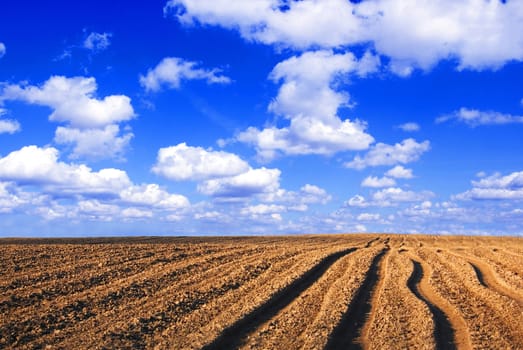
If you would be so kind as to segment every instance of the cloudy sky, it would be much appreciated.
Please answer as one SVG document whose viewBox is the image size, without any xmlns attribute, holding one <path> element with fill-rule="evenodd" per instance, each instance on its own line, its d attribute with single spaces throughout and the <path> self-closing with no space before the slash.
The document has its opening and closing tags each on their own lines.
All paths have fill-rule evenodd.
<svg viewBox="0 0 523 350">
<path fill-rule="evenodd" d="M 251 234 L 349 232 L 404 232 L 523 235 L 523 2 L 515 0 L 365 0 L 361 1 L 333 0 L 194 0 L 144 1 L 137 7 L 126 1 L 29 1 L 0 4 L 0 236 L 160 234 Z"/>
</svg>

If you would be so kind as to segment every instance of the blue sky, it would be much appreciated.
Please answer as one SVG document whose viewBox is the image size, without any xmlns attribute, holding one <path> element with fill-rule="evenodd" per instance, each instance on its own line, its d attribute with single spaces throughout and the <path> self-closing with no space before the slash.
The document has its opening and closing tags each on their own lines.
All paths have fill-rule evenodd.
<svg viewBox="0 0 523 350">
<path fill-rule="evenodd" d="M 0 5 L 0 236 L 171 234 L 250 234 L 362 232 L 523 235 L 523 4 L 518 1 L 471 0 L 461 1 L 368 0 L 351 2 L 344 0 L 270 0 L 236 1 L 214 0 L 147 1 L 137 6 L 121 1 L 102 2 L 36 1 Z"/>
</svg>

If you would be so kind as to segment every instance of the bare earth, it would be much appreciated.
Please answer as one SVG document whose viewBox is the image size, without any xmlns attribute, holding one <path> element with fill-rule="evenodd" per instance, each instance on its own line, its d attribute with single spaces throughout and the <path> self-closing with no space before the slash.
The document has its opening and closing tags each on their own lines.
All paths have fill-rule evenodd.
<svg viewBox="0 0 523 350">
<path fill-rule="evenodd" d="M 523 238 L 380 235 L 317 235 L 288 237 L 131 238 L 85 239 L 0 239 L 0 349 L 107 349 L 112 348 L 201 349 L 470 349 L 523 349 Z"/>
</svg>

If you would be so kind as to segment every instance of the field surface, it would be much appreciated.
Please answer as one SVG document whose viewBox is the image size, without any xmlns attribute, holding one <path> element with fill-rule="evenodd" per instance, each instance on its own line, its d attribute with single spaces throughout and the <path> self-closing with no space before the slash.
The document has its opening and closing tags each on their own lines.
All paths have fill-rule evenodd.
<svg viewBox="0 0 523 350">
<path fill-rule="evenodd" d="M 0 239 L 0 349 L 266 349 L 523 349 L 523 239 L 513 238 L 383 235 L 317 235 L 292 237 L 204 238 L 26 239 Z"/>
</svg>

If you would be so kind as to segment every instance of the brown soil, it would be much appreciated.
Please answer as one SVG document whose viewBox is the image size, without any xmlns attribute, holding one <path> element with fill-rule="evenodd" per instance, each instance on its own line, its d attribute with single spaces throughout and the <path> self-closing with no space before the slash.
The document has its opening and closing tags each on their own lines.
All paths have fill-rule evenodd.
<svg viewBox="0 0 523 350">
<path fill-rule="evenodd" d="M 106 349 L 113 348 L 150 349 L 403 349 L 523 349 L 523 239 L 514 238 L 395 235 L 317 235 L 287 237 L 152 237 L 73 239 L 0 239 L 0 349 Z"/>
</svg>

